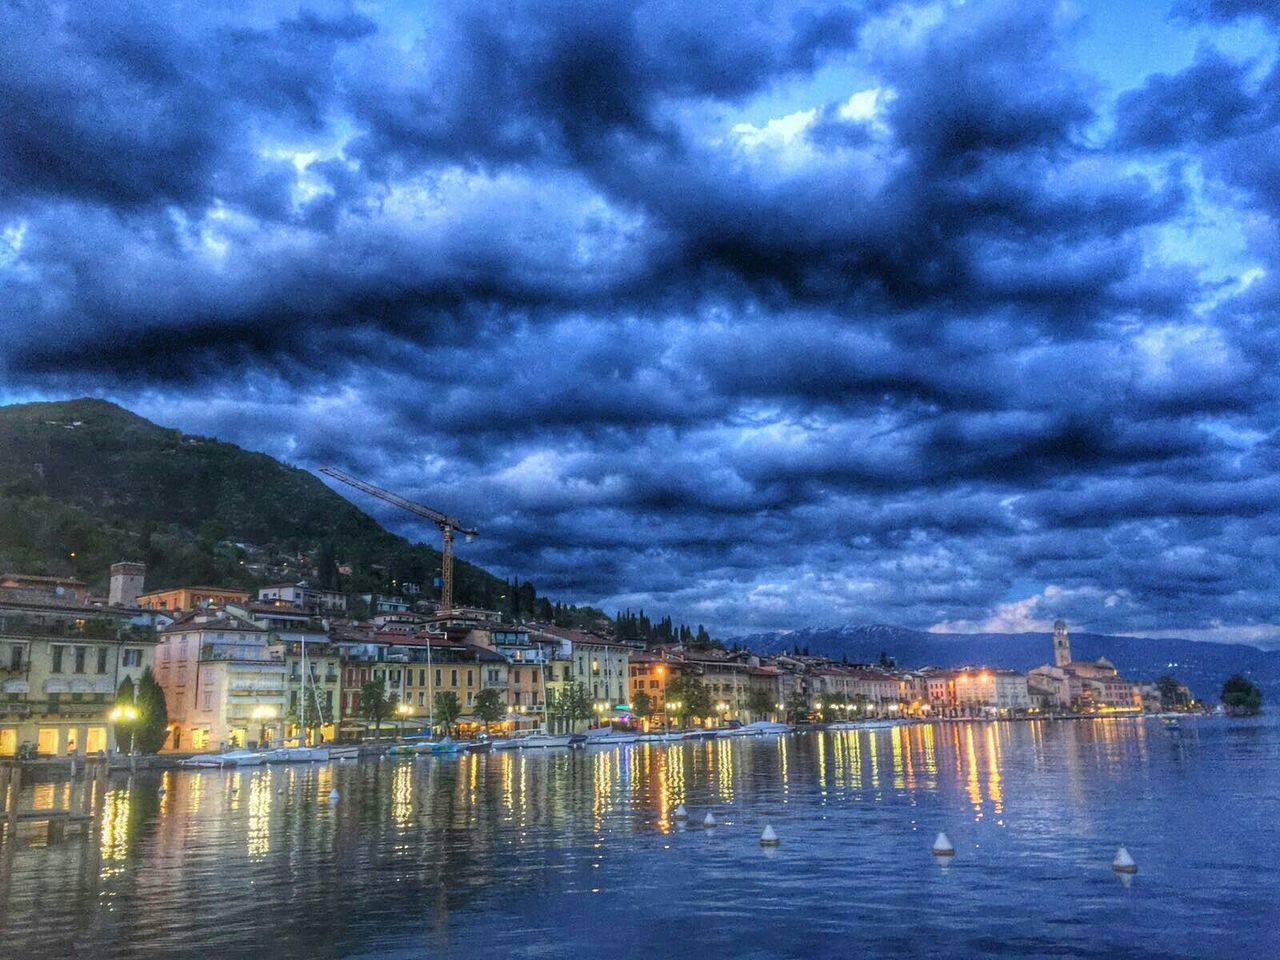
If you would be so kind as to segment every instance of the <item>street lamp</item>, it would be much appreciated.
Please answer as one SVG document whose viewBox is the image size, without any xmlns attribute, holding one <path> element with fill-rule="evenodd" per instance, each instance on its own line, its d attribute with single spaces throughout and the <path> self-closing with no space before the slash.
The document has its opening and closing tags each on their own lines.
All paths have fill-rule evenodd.
<svg viewBox="0 0 1280 960">
<path fill-rule="evenodd" d="M 130 735 L 129 754 L 133 754 L 134 746 L 135 725 L 139 715 L 137 709 L 131 705 L 117 705 L 108 716 L 115 725 L 122 723 L 129 723 Z"/>
<path fill-rule="evenodd" d="M 260 748 L 265 740 L 265 730 L 266 722 L 275 716 L 275 712 L 272 707 L 265 705 L 261 705 L 254 708 L 252 712 L 252 717 L 259 722 L 259 736 L 258 741 Z"/>
</svg>

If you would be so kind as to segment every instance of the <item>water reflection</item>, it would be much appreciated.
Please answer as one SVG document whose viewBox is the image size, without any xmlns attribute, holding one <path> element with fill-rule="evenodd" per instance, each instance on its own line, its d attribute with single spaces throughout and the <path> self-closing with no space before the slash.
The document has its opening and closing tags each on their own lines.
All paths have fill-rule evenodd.
<svg viewBox="0 0 1280 960">
<path fill-rule="evenodd" d="M 705 874 L 707 863 L 674 859 L 617 865 L 652 844 L 670 858 L 683 856 L 674 808 L 685 803 L 695 823 L 708 808 L 725 824 L 710 851 L 741 843 L 734 830 L 768 817 L 787 829 L 781 854 L 766 863 L 820 871 L 826 855 L 887 883 L 880 867 L 901 858 L 902 843 L 923 845 L 915 833 L 945 822 L 955 838 L 989 846 L 1020 836 L 1111 837 L 1133 791 L 1158 768 L 1183 777 L 1202 754 L 1175 744 L 1158 751 L 1143 721 L 1109 720 L 1095 723 L 956 723 L 684 743 L 648 743 L 588 751 L 513 752 L 230 771 L 178 771 L 113 778 L 100 797 L 82 780 L 25 786 L 23 806 L 48 809 L 89 800 L 98 812 L 92 832 L 55 841 L 50 834 L 5 841 L 0 870 L 0 941 L 34 944 L 25 955 L 37 960 L 73 952 L 53 931 L 95 930 L 96 957 L 238 955 L 247 930 L 270 930 L 276 960 L 320 954 L 388 952 L 414 956 L 456 945 L 459 930 L 481 922 L 501 890 L 504 903 L 600 893 L 642 898 L 701 870 L 709 885 L 728 883 L 744 869 L 741 850 L 725 864 L 725 876 Z M 876 830 L 851 830 L 852 819 L 879 810 Z M 806 835 L 823 819 L 835 829 L 806 847 Z"/>
</svg>

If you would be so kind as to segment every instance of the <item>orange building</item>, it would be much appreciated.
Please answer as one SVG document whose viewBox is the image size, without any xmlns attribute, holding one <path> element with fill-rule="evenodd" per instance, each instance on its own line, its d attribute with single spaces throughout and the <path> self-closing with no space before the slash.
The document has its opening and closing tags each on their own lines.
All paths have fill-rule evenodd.
<svg viewBox="0 0 1280 960">
<path fill-rule="evenodd" d="M 245 604 L 250 600 L 250 594 L 244 591 L 228 588 L 201 586 L 188 586 L 138 595 L 137 606 L 147 609 L 176 611 L 189 611 L 209 606 L 223 606 L 229 604 Z"/>
</svg>

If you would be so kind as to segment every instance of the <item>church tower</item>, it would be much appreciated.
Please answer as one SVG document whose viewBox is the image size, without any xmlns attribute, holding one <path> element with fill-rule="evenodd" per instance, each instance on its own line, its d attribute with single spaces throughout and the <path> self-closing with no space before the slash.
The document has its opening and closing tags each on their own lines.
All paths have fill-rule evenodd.
<svg viewBox="0 0 1280 960">
<path fill-rule="evenodd" d="M 1068 630 L 1066 621 L 1060 619 L 1054 622 L 1054 646 L 1055 666 L 1064 667 L 1072 662 Z"/>
</svg>

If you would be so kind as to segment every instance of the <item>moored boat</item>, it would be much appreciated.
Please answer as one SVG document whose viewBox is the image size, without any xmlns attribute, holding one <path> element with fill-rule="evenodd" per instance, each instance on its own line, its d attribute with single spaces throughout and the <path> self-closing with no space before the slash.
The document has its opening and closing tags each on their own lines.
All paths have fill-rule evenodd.
<svg viewBox="0 0 1280 960">
<path fill-rule="evenodd" d="M 255 766 L 263 764 L 267 758 L 267 754 L 254 751 L 244 750 L 234 750 L 220 755 L 224 766 Z"/>
<path fill-rule="evenodd" d="M 327 762 L 331 757 L 331 748 L 323 747 L 293 746 L 278 748 L 269 752 L 266 756 L 267 763 Z"/>
<path fill-rule="evenodd" d="M 568 747 L 572 739 L 570 735 L 552 735 L 540 733 L 535 733 L 522 738 L 519 744 L 519 749 L 555 748 Z"/>
<path fill-rule="evenodd" d="M 226 762 L 222 754 L 203 754 L 185 758 L 178 761 L 179 767 L 190 768 L 219 768 L 232 765 Z"/>
</svg>

